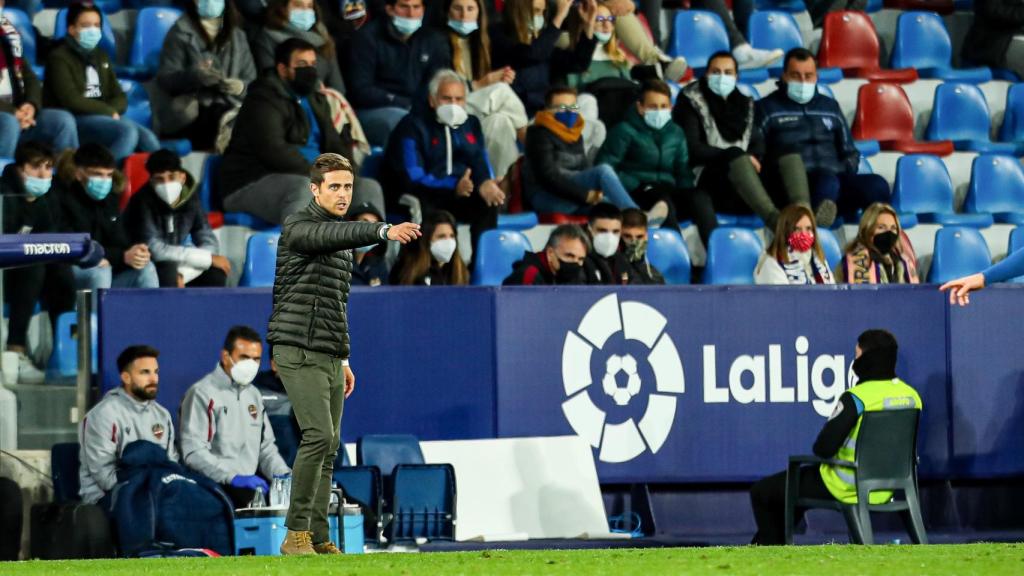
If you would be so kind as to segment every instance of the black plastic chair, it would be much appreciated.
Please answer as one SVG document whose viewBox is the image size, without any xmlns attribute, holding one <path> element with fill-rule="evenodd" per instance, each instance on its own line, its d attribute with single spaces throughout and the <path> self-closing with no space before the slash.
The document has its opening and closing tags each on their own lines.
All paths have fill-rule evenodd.
<svg viewBox="0 0 1024 576">
<path fill-rule="evenodd" d="M 917 485 L 917 463 L 916 446 L 920 409 L 870 411 L 864 414 L 857 440 L 855 462 L 819 458 L 815 456 L 790 456 L 787 474 L 785 521 L 785 542 L 792 545 L 795 512 L 797 508 L 809 509 L 820 508 L 836 510 L 843 514 L 853 541 L 858 544 L 873 544 L 873 536 L 869 512 L 900 512 L 912 542 L 927 545 L 927 537 L 920 510 Z M 823 463 L 848 467 L 854 470 L 857 495 L 857 504 L 846 504 L 834 499 L 826 500 L 800 497 L 799 474 L 801 466 L 811 465 L 818 466 Z M 893 499 L 883 504 L 869 504 L 869 493 L 881 490 L 903 491 L 904 500 Z"/>
</svg>

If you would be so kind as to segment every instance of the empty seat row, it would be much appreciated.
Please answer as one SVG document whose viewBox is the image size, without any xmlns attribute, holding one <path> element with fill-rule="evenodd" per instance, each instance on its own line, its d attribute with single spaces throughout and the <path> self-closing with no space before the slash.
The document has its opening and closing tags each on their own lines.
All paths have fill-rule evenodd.
<svg viewBox="0 0 1024 576">
<path fill-rule="evenodd" d="M 892 205 L 901 213 L 915 214 L 920 222 L 983 228 L 997 223 L 1024 224 L 1024 167 L 1015 157 L 1002 155 L 981 155 L 974 159 L 963 213 L 955 213 L 953 184 L 945 164 L 935 156 L 916 154 L 902 156 L 897 162 L 896 178 L 893 188 Z"/>
</svg>

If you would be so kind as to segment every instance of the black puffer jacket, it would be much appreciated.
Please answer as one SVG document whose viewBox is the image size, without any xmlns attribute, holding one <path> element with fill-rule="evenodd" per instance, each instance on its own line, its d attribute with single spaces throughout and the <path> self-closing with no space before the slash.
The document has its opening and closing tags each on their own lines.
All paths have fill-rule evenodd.
<svg viewBox="0 0 1024 576">
<path fill-rule="evenodd" d="M 350 351 L 347 318 L 347 304 L 353 265 L 352 248 L 379 243 L 383 223 L 348 222 L 335 217 L 312 201 L 307 208 L 287 218 L 279 241 L 273 297 L 273 307 L 267 338 L 271 344 L 294 346 L 347 359 Z"/>
</svg>

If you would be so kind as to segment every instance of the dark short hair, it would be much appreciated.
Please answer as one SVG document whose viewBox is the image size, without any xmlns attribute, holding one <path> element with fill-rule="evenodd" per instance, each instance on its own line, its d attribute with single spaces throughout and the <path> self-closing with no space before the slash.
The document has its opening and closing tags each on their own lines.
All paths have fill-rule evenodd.
<svg viewBox="0 0 1024 576">
<path fill-rule="evenodd" d="M 79 17 L 83 14 L 89 12 L 93 12 L 98 15 L 102 25 L 103 17 L 103 13 L 96 5 L 91 2 L 76 2 L 67 7 L 66 18 L 65 22 L 67 26 L 75 25 Z"/>
<path fill-rule="evenodd" d="M 738 63 L 735 57 L 731 52 L 725 50 L 721 50 L 712 54 L 707 61 L 709 68 L 712 61 L 721 58 L 727 58 L 733 61 L 734 67 L 738 69 Z"/>
<path fill-rule="evenodd" d="M 882 329 L 869 329 L 860 334 L 857 340 L 862 352 L 886 348 L 898 349 L 898 344 L 894 335 L 889 331 Z"/>
<path fill-rule="evenodd" d="M 622 211 L 622 224 L 623 228 L 636 228 L 638 227 L 647 228 L 648 224 L 648 219 L 646 213 L 637 208 L 628 208 Z"/>
<path fill-rule="evenodd" d="M 75 165 L 80 168 L 116 168 L 115 158 L 107 148 L 97 143 L 88 143 L 83 145 L 75 152 L 73 157 Z"/>
<path fill-rule="evenodd" d="M 15 152 L 15 164 L 21 167 L 38 164 L 43 161 L 54 162 L 54 154 L 51 148 L 44 143 L 32 141 L 30 141 L 19 144 Z"/>
<path fill-rule="evenodd" d="M 787 70 L 791 61 L 795 60 L 799 62 L 803 62 L 809 60 L 815 60 L 815 55 L 808 49 L 801 47 L 797 47 L 789 50 L 786 54 L 784 60 L 783 70 Z"/>
<path fill-rule="evenodd" d="M 274 60 L 275 64 L 281 64 L 287 67 L 290 63 L 292 54 L 296 52 L 312 51 L 316 52 L 316 47 L 309 42 L 300 38 L 290 38 L 276 45 L 274 52 Z"/>
<path fill-rule="evenodd" d="M 159 350 L 151 346 L 145 345 L 134 345 L 128 347 L 121 352 L 117 359 L 117 367 L 120 374 L 129 370 L 133 362 L 142 358 L 158 358 L 160 354 Z"/>
<path fill-rule="evenodd" d="M 155 174 L 165 172 L 183 171 L 181 159 L 176 153 L 166 149 L 162 149 L 150 154 L 145 165 L 147 171 L 151 174 Z"/>
<path fill-rule="evenodd" d="M 242 340 L 249 342 L 254 342 L 262 344 L 262 339 L 258 332 L 248 326 L 241 325 L 237 325 L 230 328 L 224 342 L 223 349 L 229 353 L 233 351 L 237 341 Z"/>
<path fill-rule="evenodd" d="M 575 96 L 579 93 L 576 89 L 564 84 L 555 84 L 550 87 L 545 94 L 545 98 L 544 100 L 545 106 L 550 106 L 555 96 L 563 94 L 570 94 Z"/>
<path fill-rule="evenodd" d="M 659 79 L 648 79 L 643 82 L 640 94 L 640 99 L 643 100 L 645 94 L 651 92 L 663 95 L 671 100 L 671 90 L 667 83 Z"/>
<path fill-rule="evenodd" d="M 588 214 L 588 223 L 592 224 L 599 219 L 612 219 L 621 221 L 622 217 L 622 213 L 619 208 L 612 204 L 602 202 L 595 205 L 591 208 Z"/>
<path fill-rule="evenodd" d="M 318 185 L 324 182 L 324 177 L 327 173 L 337 171 L 346 171 L 354 174 L 354 170 L 350 161 L 342 155 L 335 153 L 325 153 L 318 156 L 310 167 L 310 179 L 313 184 Z"/>
<path fill-rule="evenodd" d="M 589 238 L 586 233 L 579 225 L 573 224 L 563 224 L 558 226 L 552 231 L 545 248 L 556 248 L 562 241 L 576 239 L 581 241 L 589 253 L 591 249 Z"/>
</svg>

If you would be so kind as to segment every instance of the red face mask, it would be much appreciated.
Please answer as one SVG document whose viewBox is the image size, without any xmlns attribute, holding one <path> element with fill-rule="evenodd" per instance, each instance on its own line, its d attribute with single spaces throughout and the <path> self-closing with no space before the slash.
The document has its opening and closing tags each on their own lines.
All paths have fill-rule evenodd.
<svg viewBox="0 0 1024 576">
<path fill-rule="evenodd" d="M 805 252 L 811 250 L 814 244 L 815 238 L 814 234 L 810 232 L 793 232 L 788 236 L 787 241 L 790 247 L 797 252 Z"/>
</svg>

